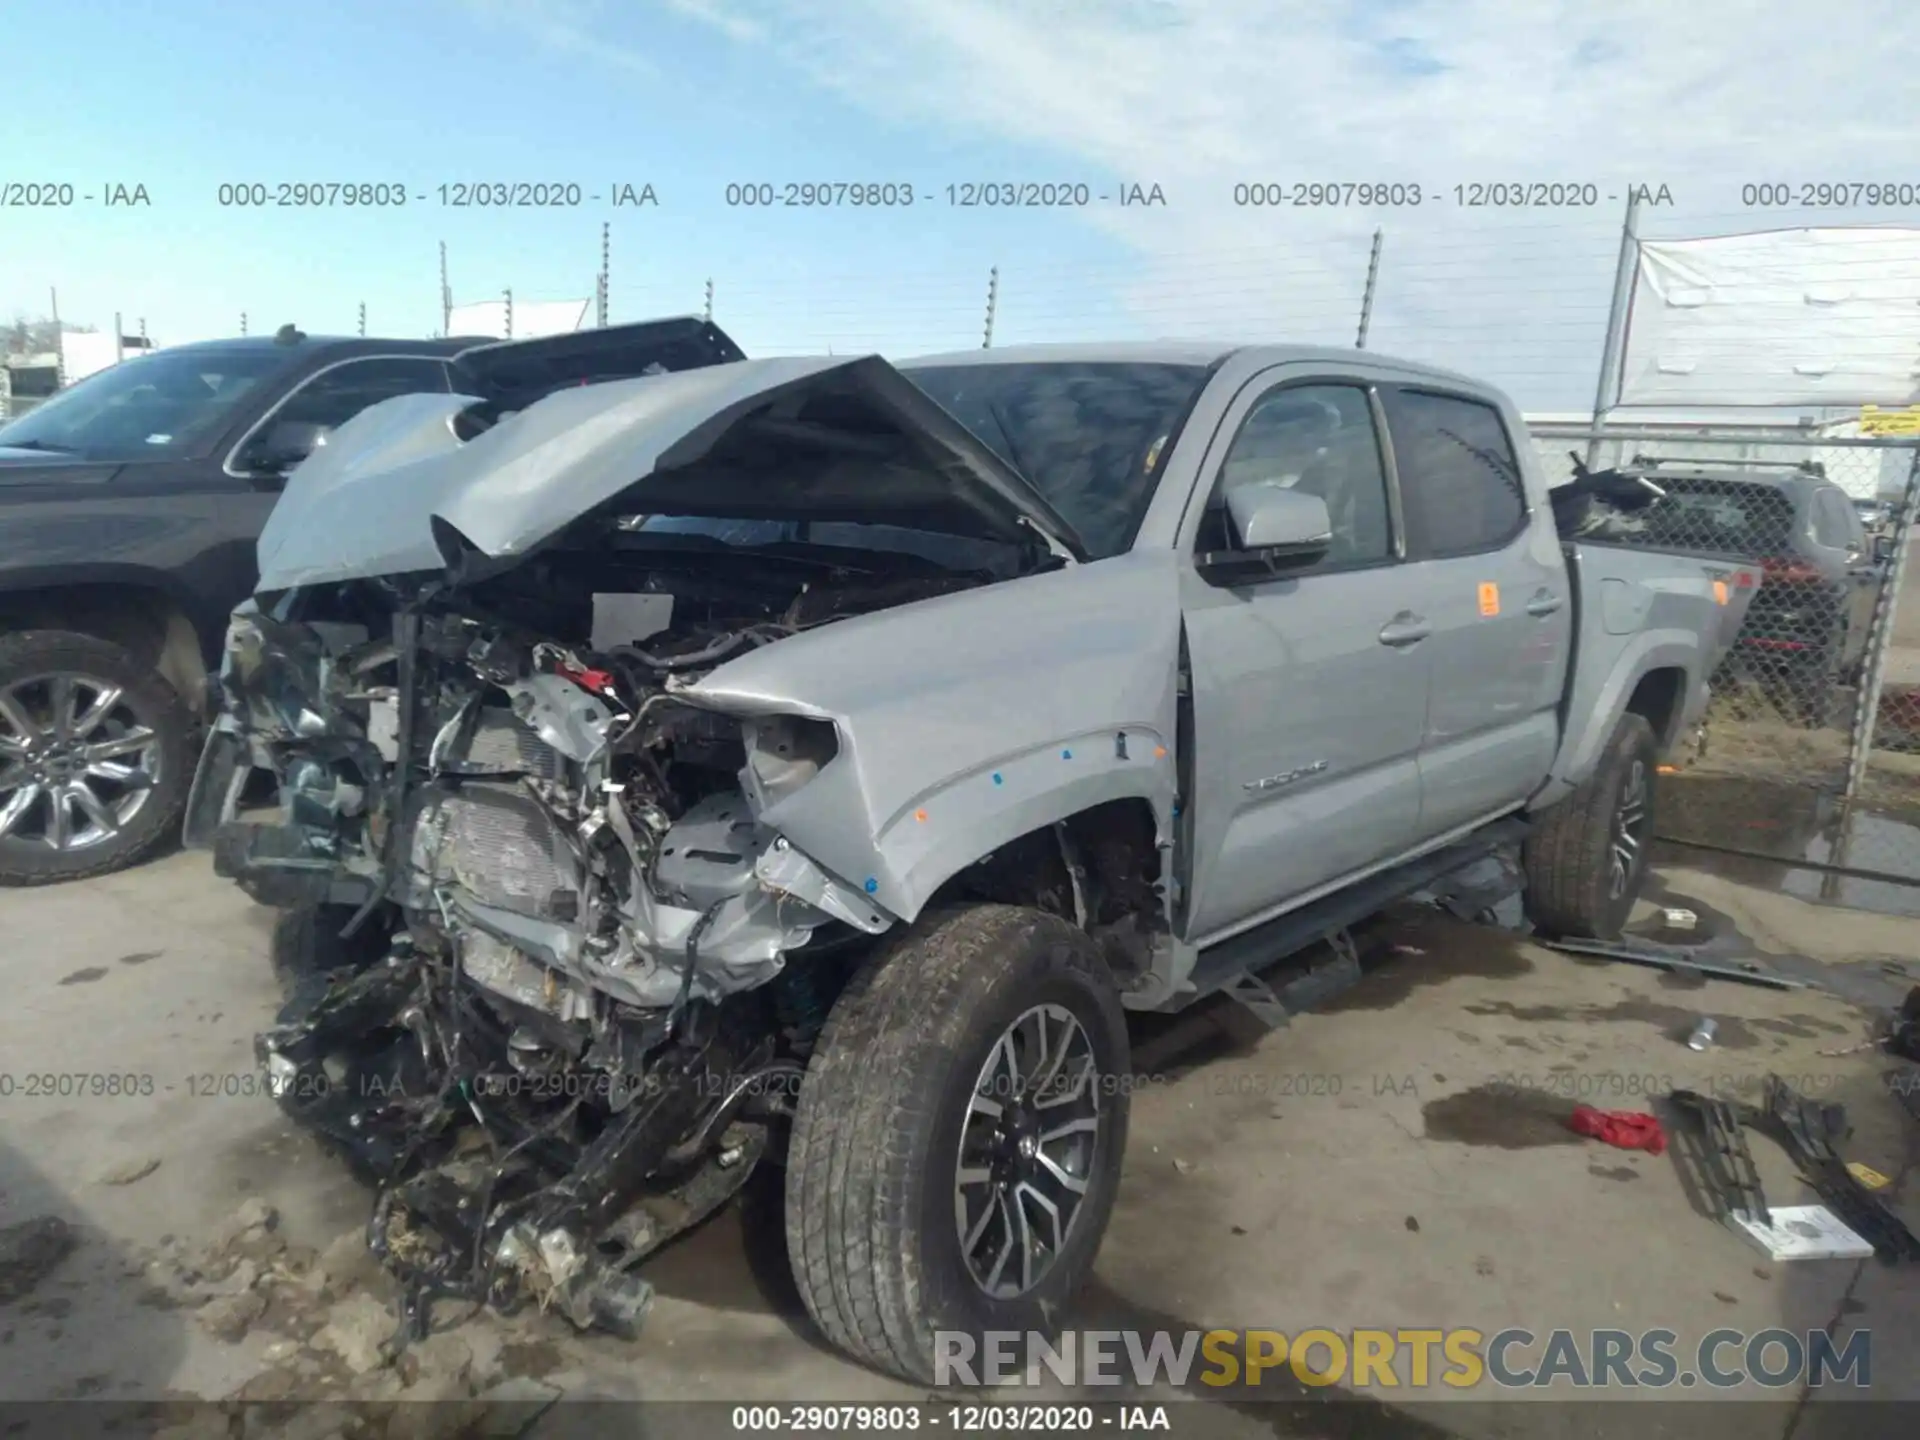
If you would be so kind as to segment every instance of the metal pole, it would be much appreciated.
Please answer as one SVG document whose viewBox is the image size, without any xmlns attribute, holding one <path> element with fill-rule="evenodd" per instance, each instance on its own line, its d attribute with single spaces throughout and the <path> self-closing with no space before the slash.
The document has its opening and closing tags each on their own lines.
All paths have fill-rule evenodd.
<svg viewBox="0 0 1920 1440">
<path fill-rule="evenodd" d="M 713 316 L 714 288 L 714 281 L 709 277 L 705 283 L 705 293 L 703 318 L 710 323 Z"/>
<path fill-rule="evenodd" d="M 1590 437 L 1586 462 L 1589 468 L 1597 467 L 1602 440 L 1599 433 L 1607 410 L 1611 408 L 1609 392 L 1611 386 L 1617 396 L 1617 371 L 1623 357 L 1620 352 L 1625 323 L 1630 303 L 1637 260 L 1637 228 L 1639 192 L 1630 188 L 1623 225 L 1609 317 L 1596 389 L 1592 421 L 1595 433 Z"/>
<path fill-rule="evenodd" d="M 358 334 L 363 338 L 366 334 L 366 305 L 363 300 L 358 307 Z"/>
<path fill-rule="evenodd" d="M 50 286 L 50 305 L 54 331 L 56 367 L 56 388 L 65 388 L 66 378 L 63 338 L 63 331 L 60 321 L 57 298 L 57 288 Z"/>
<path fill-rule="evenodd" d="M 998 270 L 996 266 L 990 268 L 982 349 L 991 348 L 997 309 L 998 285 Z"/>
<path fill-rule="evenodd" d="M 503 290 L 505 305 L 505 338 L 509 339 L 513 338 L 513 301 L 511 287 Z"/>
<path fill-rule="evenodd" d="M 1383 231 L 1377 228 L 1373 235 L 1355 345 L 1357 349 L 1364 349 L 1373 307 L 1383 240 Z"/>
<path fill-rule="evenodd" d="M 1863 681 L 1858 693 L 1843 799 L 1853 801 L 1863 783 L 1872 748 L 1895 622 L 1916 525 L 1916 510 L 1920 508 L 1920 445 L 1916 446 L 1910 463 L 1909 473 L 1899 512 L 1893 527 L 1893 552 L 1871 622 L 1866 656 L 1863 662 Z"/>
<path fill-rule="evenodd" d="M 124 358 L 124 331 L 121 312 L 115 312 L 114 321 L 115 355 L 115 363 L 120 364 Z"/>
<path fill-rule="evenodd" d="M 442 333 L 448 337 L 451 333 L 451 317 L 452 301 L 448 275 L 447 242 L 440 241 L 439 248 L 440 292 L 443 317 Z"/>
<path fill-rule="evenodd" d="M 597 290 L 597 325 L 603 328 L 608 324 L 608 301 L 610 282 L 610 222 L 603 222 L 601 242 L 601 264 Z"/>
</svg>

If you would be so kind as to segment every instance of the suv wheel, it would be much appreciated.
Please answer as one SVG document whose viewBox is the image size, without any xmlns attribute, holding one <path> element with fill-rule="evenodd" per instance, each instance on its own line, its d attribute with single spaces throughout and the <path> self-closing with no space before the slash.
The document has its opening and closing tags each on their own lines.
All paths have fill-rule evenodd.
<svg viewBox="0 0 1920 1440">
<path fill-rule="evenodd" d="M 21 886 L 81 878 L 117 870 L 149 854 L 178 830 L 191 776 L 192 721 L 169 684 L 120 647 L 90 636 L 59 631 L 26 631 L 0 637 L 0 885 Z"/>
<path fill-rule="evenodd" d="M 877 953 L 834 1006 L 802 1087 L 787 1161 L 786 1228 L 796 1282 L 810 1314 L 832 1344 L 869 1364 L 915 1382 L 937 1383 L 935 1332 L 1049 1331 L 1090 1271 L 1115 1199 L 1127 1124 L 1127 1037 L 1116 986 L 1095 942 L 1058 916 L 1006 905 L 975 905 L 930 916 Z"/>
<path fill-rule="evenodd" d="M 1620 935 L 1644 882 L 1648 849 L 1653 839 L 1657 743 L 1649 722 L 1638 714 L 1623 715 L 1594 773 L 1573 794 L 1538 819 L 1523 848 L 1527 917 L 1545 933 L 1566 938 L 1614 939 Z"/>
</svg>

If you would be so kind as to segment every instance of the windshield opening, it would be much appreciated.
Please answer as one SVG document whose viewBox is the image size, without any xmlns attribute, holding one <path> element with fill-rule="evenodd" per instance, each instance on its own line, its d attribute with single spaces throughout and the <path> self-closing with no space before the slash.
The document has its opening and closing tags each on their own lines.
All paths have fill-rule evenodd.
<svg viewBox="0 0 1920 1440">
<path fill-rule="evenodd" d="M 1174 434 L 1208 376 L 1207 367 L 1188 364 L 1120 362 L 1036 362 L 901 367 L 909 378 L 1031 482 L 1076 530 L 1092 559 L 1108 558 L 1129 550 L 1147 509 Z"/>
<path fill-rule="evenodd" d="M 103 461 L 184 455 L 218 434 L 231 419 L 244 395 L 291 362 L 285 353 L 267 350 L 165 350 L 125 360 L 57 393 L 27 414 L 0 429 L 0 447 L 36 449 Z"/>
</svg>

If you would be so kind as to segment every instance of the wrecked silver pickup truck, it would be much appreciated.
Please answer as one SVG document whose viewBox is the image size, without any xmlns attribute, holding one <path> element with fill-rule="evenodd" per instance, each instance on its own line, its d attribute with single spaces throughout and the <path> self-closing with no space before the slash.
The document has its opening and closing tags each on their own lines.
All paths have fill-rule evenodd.
<svg viewBox="0 0 1920 1440">
<path fill-rule="evenodd" d="M 603 333 L 645 377 L 580 385 L 566 364 L 478 367 L 471 395 L 404 396 L 369 408 L 294 474 L 259 544 L 260 590 L 235 616 L 187 830 L 225 873 L 301 917 L 287 1008 L 258 1046 L 282 1105 L 344 1149 L 380 1186 L 369 1240 L 408 1285 L 417 1324 L 434 1295 L 555 1307 L 577 1324 L 633 1331 L 650 1296 L 639 1262 L 732 1196 L 758 1164 L 783 1164 L 789 1257 L 810 1313 L 835 1345 L 896 1375 L 931 1379 L 936 1330 L 1044 1329 L 1089 1272 L 1117 1190 L 1128 1115 L 1126 1009 L 1173 1010 L 1223 990 L 1274 1005 L 1260 974 L 1370 912 L 1488 854 L 1512 852 L 1533 923 L 1564 935 L 1616 935 L 1641 881 L 1659 754 L 1696 720 L 1756 577 L 1715 561 L 1563 541 L 1512 403 L 1466 378 L 1353 352 L 1166 344 L 980 351 L 893 366 L 875 357 L 738 360 L 697 320 Z M 277 778 L 277 810 L 244 804 L 255 770 Z"/>
</svg>

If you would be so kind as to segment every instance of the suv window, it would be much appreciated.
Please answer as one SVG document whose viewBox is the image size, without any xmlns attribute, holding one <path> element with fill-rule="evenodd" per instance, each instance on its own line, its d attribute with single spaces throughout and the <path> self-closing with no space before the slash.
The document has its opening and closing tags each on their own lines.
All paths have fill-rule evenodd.
<svg viewBox="0 0 1920 1440">
<path fill-rule="evenodd" d="M 432 358 L 382 357 L 350 360 L 323 370 L 298 389 L 272 417 L 272 423 L 304 423 L 338 427 L 374 403 L 401 395 L 417 393 L 449 393 L 448 373 L 444 362 Z"/>
<path fill-rule="evenodd" d="M 1225 549 L 1232 543 L 1225 509 L 1227 492 L 1245 484 L 1268 483 L 1317 495 L 1327 503 L 1333 542 L 1326 556 L 1312 569 L 1328 569 L 1386 561 L 1392 554 L 1390 513 L 1383 463 L 1367 393 L 1360 385 L 1288 385 L 1268 392 L 1254 403 L 1231 443 L 1202 522 L 1196 549 L 1202 551 Z"/>
<path fill-rule="evenodd" d="M 1520 467 L 1498 411 L 1488 404 L 1453 396 L 1410 390 L 1388 391 L 1384 397 L 1411 544 L 1422 554 L 1437 557 L 1465 555 L 1499 548 L 1514 538 L 1525 524 L 1526 506 Z"/>
<path fill-rule="evenodd" d="M 240 406 L 263 385 L 272 383 L 290 362 L 285 353 L 261 348 L 181 348 L 136 356 L 79 381 L 0 430 L 0 445 L 108 460 L 181 457 L 216 441 L 222 431 L 237 420 Z"/>
<path fill-rule="evenodd" d="M 1812 529 L 1815 542 L 1824 547 L 1837 550 L 1848 550 L 1854 546 L 1853 530 L 1854 518 L 1846 501 L 1835 491 L 1824 490 L 1816 493 L 1812 509 Z"/>
</svg>

